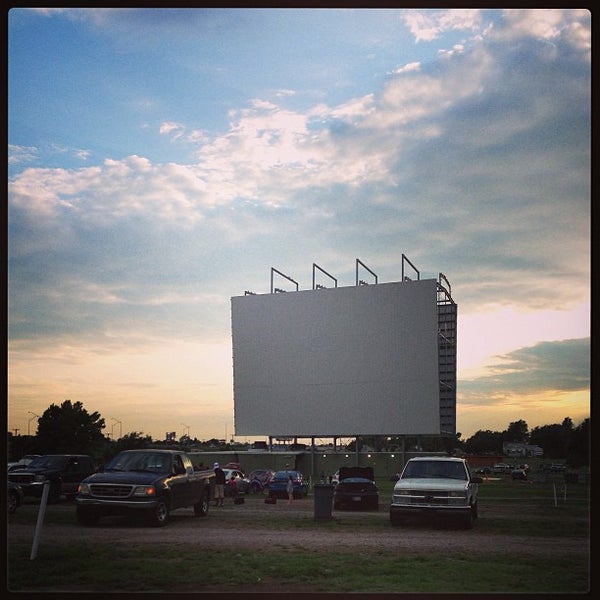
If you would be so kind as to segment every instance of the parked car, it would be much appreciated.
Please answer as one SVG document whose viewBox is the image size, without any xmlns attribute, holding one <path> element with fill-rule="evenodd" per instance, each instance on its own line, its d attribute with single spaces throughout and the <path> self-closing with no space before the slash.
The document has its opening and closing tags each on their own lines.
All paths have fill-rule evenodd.
<svg viewBox="0 0 600 600">
<path fill-rule="evenodd" d="M 244 470 L 242 468 L 240 463 L 238 462 L 229 462 L 221 467 L 223 468 L 221 469 L 231 469 L 239 471 L 245 476 Z"/>
<path fill-rule="evenodd" d="M 96 471 L 95 465 L 91 456 L 87 455 L 65 454 L 57 454 L 55 455 L 42 455 L 32 460 L 27 467 L 8 472 L 8 480 L 20 485 L 25 496 L 31 496 L 41 498 L 45 482 L 49 480 L 49 492 L 48 503 L 58 502 L 61 495 L 65 495 L 69 500 L 75 497 L 79 483 L 84 479 Z"/>
<path fill-rule="evenodd" d="M 492 472 L 496 474 L 501 473 L 506 473 L 510 472 L 511 468 L 512 468 L 511 465 L 504 463 L 496 463 L 492 468 Z"/>
<path fill-rule="evenodd" d="M 457 519 L 465 529 L 471 529 L 478 516 L 478 484 L 483 482 L 479 476 L 472 477 L 465 459 L 451 457 L 432 456 L 428 457 L 416 457 L 409 459 L 404 468 L 400 478 L 395 484 L 390 509 L 390 520 L 393 527 L 402 526 L 410 518 L 425 518 L 433 520 L 437 518 Z"/>
<path fill-rule="evenodd" d="M 8 480 L 7 497 L 7 508 L 9 513 L 13 514 L 22 503 L 24 496 L 22 488 L 17 484 Z"/>
<path fill-rule="evenodd" d="M 286 486 L 290 476 L 292 476 L 293 482 L 293 492 L 294 498 L 301 498 L 307 496 L 308 492 L 308 484 L 304 479 L 301 472 L 294 470 L 281 470 L 275 472 L 268 483 L 268 491 L 269 497 L 274 497 L 287 498 Z"/>
<path fill-rule="evenodd" d="M 514 469 L 511 473 L 512 480 L 527 480 L 527 474 L 525 469 Z"/>
<path fill-rule="evenodd" d="M 19 469 L 28 466 L 31 461 L 35 458 L 41 456 L 37 454 L 29 454 L 31 455 L 26 455 L 22 457 L 22 458 L 15 462 L 11 462 L 7 464 L 8 471 Z"/>
<path fill-rule="evenodd" d="M 236 494 L 245 494 L 249 492 L 250 488 L 250 480 L 244 475 L 242 471 L 235 469 L 223 468 L 226 483 L 224 492 L 226 496 L 232 496 Z M 235 494 L 234 494 L 231 482 L 232 476 L 235 482 Z"/>
<path fill-rule="evenodd" d="M 266 469 L 256 469 L 251 472 L 248 477 L 250 481 L 250 486 L 249 493 L 262 493 L 271 478 L 273 477 L 274 473 L 272 470 Z"/>
<path fill-rule="evenodd" d="M 105 465 L 102 470 L 81 481 L 75 500 L 77 522 L 84 526 L 95 526 L 104 516 L 143 517 L 150 526 L 159 527 L 166 525 L 173 511 L 184 508 L 192 508 L 194 517 L 205 517 L 208 511 L 215 474 L 213 469 L 195 469 L 189 455 L 181 450 L 171 449 L 146 448 L 124 450 L 120 452 Z"/>
<path fill-rule="evenodd" d="M 266 441 L 256 441 L 251 445 L 250 449 L 256 451 L 268 451 L 269 447 Z"/>
<path fill-rule="evenodd" d="M 333 501 L 334 509 L 349 508 L 372 509 L 377 510 L 379 505 L 379 491 L 374 479 L 374 472 L 372 467 L 342 467 L 339 471 L 338 479 L 339 483 L 335 486 Z"/>
<path fill-rule="evenodd" d="M 274 471 L 267 469 L 256 469 L 251 472 L 248 477 L 251 481 L 255 479 L 259 480 L 264 484 L 268 483 L 268 481 L 274 476 Z"/>
</svg>

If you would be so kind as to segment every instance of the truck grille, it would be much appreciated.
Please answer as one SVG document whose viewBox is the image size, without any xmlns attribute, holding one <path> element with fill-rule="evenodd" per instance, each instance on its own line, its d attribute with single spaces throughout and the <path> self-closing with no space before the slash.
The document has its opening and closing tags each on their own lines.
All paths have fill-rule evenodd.
<svg viewBox="0 0 600 600">
<path fill-rule="evenodd" d="M 90 489 L 92 496 L 96 497 L 115 498 L 124 498 L 130 496 L 132 489 L 132 485 L 106 484 L 91 484 Z"/>
<path fill-rule="evenodd" d="M 440 491 L 425 491 L 423 492 L 413 492 L 411 499 L 411 504 L 443 505 L 448 505 L 448 493 Z"/>
<path fill-rule="evenodd" d="M 14 482 L 18 484 L 28 484 L 34 481 L 34 474 L 22 474 L 12 473 L 8 475 L 8 480 Z"/>
</svg>

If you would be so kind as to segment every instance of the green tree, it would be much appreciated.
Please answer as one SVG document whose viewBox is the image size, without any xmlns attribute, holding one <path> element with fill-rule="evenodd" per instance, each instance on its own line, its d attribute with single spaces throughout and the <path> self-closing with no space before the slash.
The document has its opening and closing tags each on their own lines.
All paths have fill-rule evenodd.
<svg viewBox="0 0 600 600">
<path fill-rule="evenodd" d="M 573 424 L 571 419 L 568 417 L 563 420 L 562 424 L 554 424 L 537 427 L 532 430 L 530 436 L 530 443 L 539 446 L 543 448 L 545 457 L 558 459 L 566 457 L 573 431 Z"/>
<path fill-rule="evenodd" d="M 464 446 L 465 451 L 470 454 L 480 455 L 491 454 L 502 454 L 502 433 L 489 430 L 479 430 L 472 436 L 465 441 Z"/>
<path fill-rule="evenodd" d="M 590 466 L 590 419 L 586 418 L 580 425 L 573 430 L 571 434 L 566 457 L 567 463 L 573 467 Z"/>
<path fill-rule="evenodd" d="M 529 436 L 527 423 L 523 420 L 518 420 L 520 421 L 511 422 L 506 430 L 503 434 L 503 441 L 510 442 L 523 443 L 527 443 Z"/>
<path fill-rule="evenodd" d="M 60 406 L 53 404 L 44 412 L 38 421 L 37 438 L 39 453 L 46 454 L 79 453 L 97 455 L 107 440 L 101 432 L 105 426 L 105 422 L 98 412 L 88 413 L 80 402 L 73 403 L 69 400 L 65 400 Z"/>
</svg>

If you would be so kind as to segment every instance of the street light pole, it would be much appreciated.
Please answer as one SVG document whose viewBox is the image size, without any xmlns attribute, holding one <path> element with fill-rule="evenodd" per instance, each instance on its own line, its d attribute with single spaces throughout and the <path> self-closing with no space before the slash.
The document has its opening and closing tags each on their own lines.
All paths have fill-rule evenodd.
<svg viewBox="0 0 600 600">
<path fill-rule="evenodd" d="M 35 418 L 39 419 L 41 417 L 35 413 L 28 411 L 29 414 L 33 415 L 32 417 L 28 419 L 28 430 L 27 434 L 29 437 L 30 433 L 30 425 L 31 421 Z"/>
<path fill-rule="evenodd" d="M 116 424 L 117 425 L 118 424 L 120 428 L 119 435 L 119 439 L 123 438 L 122 437 L 122 422 L 116 419 L 111 417 L 111 418 L 114 422 L 111 427 L 111 439 L 114 439 L 113 431 Z"/>
</svg>

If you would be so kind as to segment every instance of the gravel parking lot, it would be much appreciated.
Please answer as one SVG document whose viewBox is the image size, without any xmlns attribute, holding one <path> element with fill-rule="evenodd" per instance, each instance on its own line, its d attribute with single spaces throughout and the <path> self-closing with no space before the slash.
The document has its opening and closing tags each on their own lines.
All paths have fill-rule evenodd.
<svg viewBox="0 0 600 600">
<path fill-rule="evenodd" d="M 408 550 L 412 553 L 435 551 L 472 552 L 505 555 L 513 553 L 543 555 L 552 555 L 559 545 L 562 554 L 582 555 L 590 552 L 580 538 L 533 537 L 526 535 L 505 535 L 494 533 L 492 544 L 489 534 L 482 525 L 489 519 L 515 519 L 514 508 L 480 507 L 479 521 L 472 530 L 463 530 L 450 527 L 433 527 L 427 524 L 414 524 L 404 528 L 394 528 L 390 525 L 387 506 L 381 505 L 378 512 L 333 511 L 331 520 L 314 519 L 313 499 L 309 498 L 295 501 L 290 507 L 285 500 L 273 505 L 264 504 L 259 498 L 252 498 L 243 505 L 235 506 L 230 502 L 223 509 L 211 506 L 207 518 L 194 518 L 192 509 L 183 509 L 172 513 L 170 523 L 159 529 L 117 518 L 104 518 L 97 527 L 84 528 L 76 523 L 74 504 L 65 502 L 47 507 L 46 520 L 41 533 L 40 546 L 47 540 L 80 540 L 83 530 L 91 538 L 100 542 L 133 544 L 156 543 L 158 538 L 163 543 L 182 544 L 204 548 L 255 549 L 258 535 L 262 547 L 285 548 L 306 548 L 314 551 L 371 549 Z M 11 519 L 8 525 L 8 542 L 26 542 L 33 539 L 35 523 L 23 524 Z M 359 523 L 369 520 L 379 529 L 366 529 L 362 535 L 352 524 L 353 520 Z M 280 517 L 289 517 L 294 535 L 281 535 L 287 524 Z M 37 504 L 25 504 L 18 511 L 37 514 Z M 523 518 L 527 518 L 527 509 L 520 509 Z M 60 518 L 61 523 L 56 523 L 57 518 L 49 518 L 52 513 Z M 269 516 L 274 516 L 273 525 L 269 526 Z M 332 533 L 331 523 L 339 524 Z"/>
</svg>

